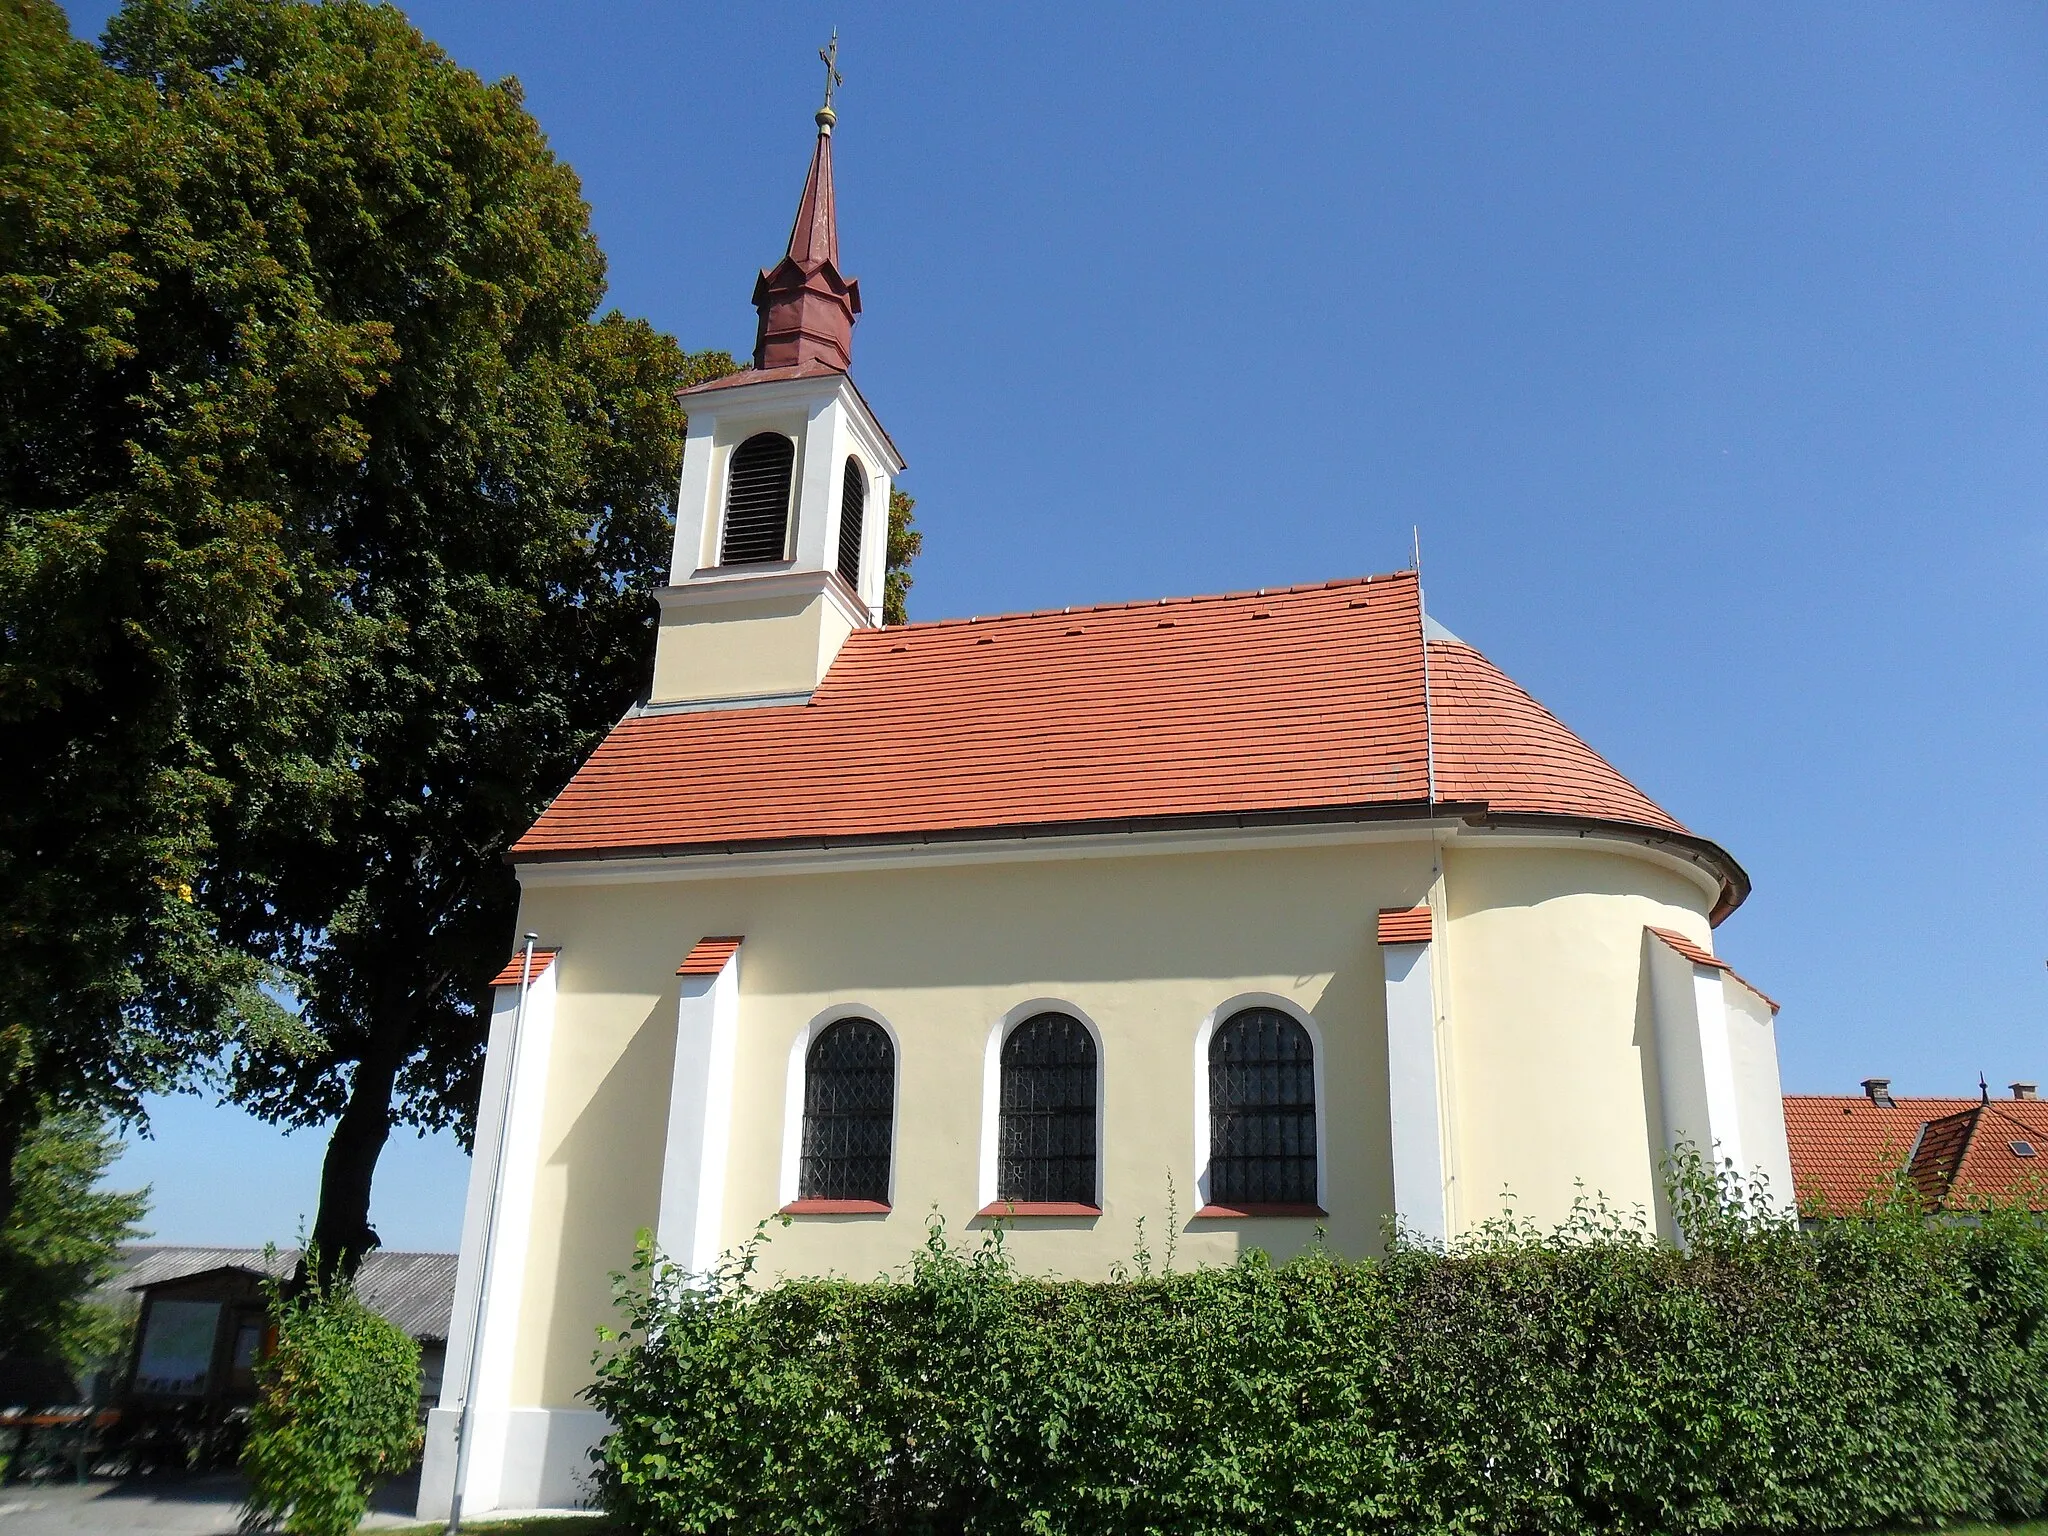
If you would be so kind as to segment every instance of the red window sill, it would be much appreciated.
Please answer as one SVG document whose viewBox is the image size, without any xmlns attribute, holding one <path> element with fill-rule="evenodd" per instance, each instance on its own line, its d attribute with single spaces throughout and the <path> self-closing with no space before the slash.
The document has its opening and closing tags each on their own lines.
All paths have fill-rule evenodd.
<svg viewBox="0 0 2048 1536">
<path fill-rule="evenodd" d="M 1328 1213 L 1319 1206 L 1311 1203 L 1246 1203 L 1235 1205 L 1208 1204 L 1194 1213 L 1197 1219 L 1279 1218 L 1285 1217 L 1314 1218 L 1326 1217 Z"/>
<path fill-rule="evenodd" d="M 815 1198 L 796 1200 L 782 1207 L 780 1214 L 797 1215 L 834 1215 L 887 1214 L 892 1208 L 885 1202 L 855 1199 L 825 1199 Z"/>
<path fill-rule="evenodd" d="M 1046 1202 L 996 1201 L 981 1209 L 977 1214 L 982 1217 L 1031 1216 L 1092 1217 L 1102 1214 L 1098 1205 L 1072 1202 Z"/>
</svg>

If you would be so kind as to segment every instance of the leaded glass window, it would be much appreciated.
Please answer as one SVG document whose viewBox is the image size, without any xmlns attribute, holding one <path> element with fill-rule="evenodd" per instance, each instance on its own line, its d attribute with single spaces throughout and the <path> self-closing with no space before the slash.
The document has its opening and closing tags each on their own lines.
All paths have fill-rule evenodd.
<svg viewBox="0 0 2048 1536">
<path fill-rule="evenodd" d="M 1209 1201 L 1220 1206 L 1311 1205 L 1318 1203 L 1313 1045 L 1305 1028 L 1288 1014 L 1272 1008 L 1251 1008 L 1234 1014 L 1214 1031 L 1209 1048 L 1210 1144 Z"/>
<path fill-rule="evenodd" d="M 799 1198 L 888 1202 L 895 1084 L 894 1049 L 887 1032 L 875 1021 L 855 1018 L 835 1022 L 819 1032 L 809 1046 L 806 1060 L 803 1134 L 799 1178 Z"/>
<path fill-rule="evenodd" d="M 1097 1068 L 1095 1042 L 1084 1024 L 1068 1014 L 1051 1012 L 1033 1015 L 1012 1029 L 1002 1045 L 1001 1060 L 998 1199 L 1023 1203 L 1096 1204 L 1096 1132 Z"/>
</svg>

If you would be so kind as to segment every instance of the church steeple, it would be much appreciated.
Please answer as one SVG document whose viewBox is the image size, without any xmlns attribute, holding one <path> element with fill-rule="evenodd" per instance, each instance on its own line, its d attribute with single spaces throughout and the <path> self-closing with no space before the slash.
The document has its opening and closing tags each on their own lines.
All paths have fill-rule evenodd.
<svg viewBox="0 0 2048 1536">
<path fill-rule="evenodd" d="M 832 153 L 836 38 L 822 51 L 828 83 L 809 172 L 783 259 L 759 275 L 753 296 L 760 315 L 753 367 L 681 391 L 687 421 L 669 585 L 657 593 L 661 612 L 649 709 L 794 703 L 809 698 L 850 632 L 881 623 L 887 568 L 887 508 L 903 460 L 849 376 L 851 332 L 860 308 L 859 285 L 839 272 Z"/>
<path fill-rule="evenodd" d="M 861 309 L 858 279 L 843 278 L 838 268 L 838 247 L 832 161 L 832 137 L 837 118 L 830 100 L 836 84 L 836 32 L 830 52 L 820 50 L 828 71 L 825 102 L 814 116 L 819 131 L 785 255 L 774 267 L 760 271 L 752 298 L 760 315 L 753 361 L 755 369 L 798 367 L 849 370 L 852 328 Z"/>
</svg>

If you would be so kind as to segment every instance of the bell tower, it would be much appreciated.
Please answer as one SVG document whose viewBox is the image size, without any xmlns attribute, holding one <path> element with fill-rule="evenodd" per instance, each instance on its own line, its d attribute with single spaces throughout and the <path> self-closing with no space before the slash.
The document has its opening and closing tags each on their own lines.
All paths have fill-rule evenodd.
<svg viewBox="0 0 2048 1536">
<path fill-rule="evenodd" d="M 808 173 L 784 256 L 758 275 L 752 298 L 759 314 L 752 368 L 681 392 L 688 418 L 669 585 L 658 592 L 660 613 L 650 710 L 801 703 L 814 690 L 851 631 L 880 624 L 890 491 L 904 463 L 850 378 L 852 331 L 860 310 L 859 281 L 840 274 L 832 160 L 836 35 L 825 59 L 828 84 Z"/>
</svg>

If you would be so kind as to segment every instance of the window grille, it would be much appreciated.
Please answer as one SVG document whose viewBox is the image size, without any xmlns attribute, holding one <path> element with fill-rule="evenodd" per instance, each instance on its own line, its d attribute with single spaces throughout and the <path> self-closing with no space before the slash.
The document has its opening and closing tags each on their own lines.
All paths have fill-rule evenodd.
<svg viewBox="0 0 2048 1536">
<path fill-rule="evenodd" d="M 1250 1008 L 1235 1014 L 1214 1031 L 1209 1047 L 1210 1135 L 1209 1200 L 1218 1205 L 1315 1204 L 1318 1200 L 1313 1045 L 1301 1023 L 1275 1008 Z"/>
<path fill-rule="evenodd" d="M 1024 1203 L 1067 1202 L 1093 1206 L 1096 1202 L 1096 1049 L 1092 1036 L 1077 1018 L 1050 1011 L 1024 1020 L 1007 1035 L 1001 1053 L 998 1200 Z"/>
<path fill-rule="evenodd" d="M 748 438 L 733 453 L 730 466 L 726 514 L 720 560 L 722 565 L 773 562 L 785 559 L 795 447 L 793 440 L 779 433 L 761 433 Z"/>
<path fill-rule="evenodd" d="M 894 1048 L 885 1029 L 869 1019 L 847 1019 L 829 1025 L 812 1040 L 806 1058 L 803 1135 L 799 1174 L 799 1198 L 888 1202 L 894 1101 Z"/>
<path fill-rule="evenodd" d="M 859 460 L 849 455 L 844 470 L 839 528 L 837 569 L 848 584 L 858 590 L 865 501 L 867 492 L 867 475 Z"/>
</svg>

